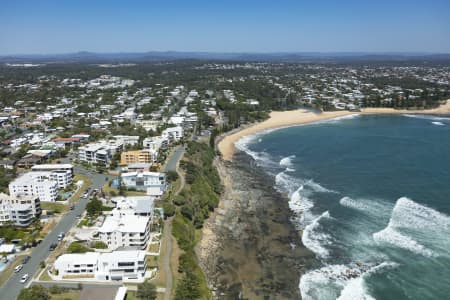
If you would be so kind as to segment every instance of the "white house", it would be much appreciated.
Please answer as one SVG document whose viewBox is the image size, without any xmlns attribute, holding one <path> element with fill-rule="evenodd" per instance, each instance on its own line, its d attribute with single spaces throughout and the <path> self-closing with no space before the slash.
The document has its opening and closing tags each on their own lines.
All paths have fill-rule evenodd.
<svg viewBox="0 0 450 300">
<path fill-rule="evenodd" d="M 131 214 L 128 212 L 122 213 L 117 210 L 111 215 L 106 217 L 102 225 L 98 230 L 99 239 L 103 242 L 108 245 L 108 248 L 113 250 L 124 247 L 138 249 L 145 249 L 150 236 L 151 217 L 147 216 L 139 216 Z"/>
<path fill-rule="evenodd" d="M 54 263 L 54 267 L 58 272 L 57 279 L 93 278 L 97 280 L 108 281 L 120 281 L 133 280 L 144 281 L 146 267 L 146 255 L 145 251 L 135 251 L 115 251 L 108 253 L 89 252 L 82 254 L 64 254 L 58 257 Z"/>
<path fill-rule="evenodd" d="M 40 202 L 39 198 L 36 196 L 28 196 L 14 197 L 0 192 L 0 226 L 7 224 L 12 224 L 18 226 L 27 226 L 31 224 L 36 217 L 40 215 L 41 211 Z"/>
<path fill-rule="evenodd" d="M 24 174 L 13 181 L 9 185 L 9 189 L 10 195 L 14 197 L 25 196 L 39 196 L 40 201 L 53 202 L 56 200 L 57 196 L 58 182 L 49 178 L 48 174 L 52 172 L 30 172 Z"/>
</svg>

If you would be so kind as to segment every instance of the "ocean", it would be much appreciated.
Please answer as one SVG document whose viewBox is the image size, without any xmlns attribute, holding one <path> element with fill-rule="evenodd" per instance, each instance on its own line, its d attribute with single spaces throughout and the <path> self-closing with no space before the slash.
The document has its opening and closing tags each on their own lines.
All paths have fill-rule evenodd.
<svg viewBox="0 0 450 300">
<path fill-rule="evenodd" d="M 255 167 L 263 169 L 278 191 L 286 195 L 291 213 L 288 217 L 302 235 L 302 243 L 314 253 L 320 264 L 308 270 L 300 277 L 298 285 L 303 299 L 450 299 L 450 118 L 415 115 L 355 115 L 347 117 L 311 124 L 267 131 L 243 138 L 235 144 L 238 149 L 247 153 L 256 161 Z"/>
</svg>

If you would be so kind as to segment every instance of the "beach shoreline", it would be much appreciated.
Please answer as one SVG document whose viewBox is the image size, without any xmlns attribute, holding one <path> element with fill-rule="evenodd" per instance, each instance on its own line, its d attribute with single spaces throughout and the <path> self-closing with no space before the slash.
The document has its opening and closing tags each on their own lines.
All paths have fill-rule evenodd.
<svg viewBox="0 0 450 300">
<path fill-rule="evenodd" d="M 392 114 L 412 114 L 435 115 L 450 115 L 450 102 L 448 99 L 446 103 L 434 109 L 424 110 L 399 110 L 391 108 L 365 108 L 358 112 L 344 111 L 316 112 L 306 109 L 300 109 L 289 111 L 274 111 L 270 113 L 270 117 L 267 120 L 247 126 L 224 135 L 220 140 L 217 145 L 223 159 L 227 161 L 231 161 L 235 152 L 235 143 L 243 137 L 267 130 L 300 125 L 308 124 L 354 115 Z"/>
</svg>

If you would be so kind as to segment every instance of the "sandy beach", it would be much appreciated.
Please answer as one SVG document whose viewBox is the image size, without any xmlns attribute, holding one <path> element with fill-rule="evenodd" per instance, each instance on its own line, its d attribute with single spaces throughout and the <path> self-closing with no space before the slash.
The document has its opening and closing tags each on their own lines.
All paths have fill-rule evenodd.
<svg viewBox="0 0 450 300">
<path fill-rule="evenodd" d="M 450 115 L 450 101 L 447 100 L 447 102 L 436 109 L 424 110 L 400 110 L 389 108 L 365 108 L 360 112 L 341 111 L 323 112 L 315 112 L 305 109 L 301 109 L 290 111 L 275 111 L 270 113 L 270 118 L 264 121 L 231 133 L 225 136 L 218 144 L 218 148 L 221 153 L 224 160 L 232 160 L 235 149 L 235 143 L 241 138 L 245 136 L 269 129 L 305 124 L 326 120 L 352 115 L 357 114 L 420 114 L 443 115 Z"/>
</svg>

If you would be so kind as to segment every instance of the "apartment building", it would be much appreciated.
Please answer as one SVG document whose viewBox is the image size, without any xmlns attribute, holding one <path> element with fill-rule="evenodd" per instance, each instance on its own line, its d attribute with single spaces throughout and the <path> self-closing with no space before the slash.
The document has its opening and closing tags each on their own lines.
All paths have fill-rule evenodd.
<svg viewBox="0 0 450 300">
<path fill-rule="evenodd" d="M 126 151 L 122 152 L 121 155 L 121 159 L 120 164 L 122 165 L 126 165 L 136 163 L 151 163 L 156 161 L 157 156 L 155 151 L 148 149 L 142 149 L 144 150 Z"/>
<path fill-rule="evenodd" d="M 0 192 L 0 226 L 3 226 L 7 224 L 11 224 L 16 226 L 20 226 L 24 227 L 30 225 L 36 217 L 37 217 L 41 214 L 41 210 L 39 197 L 35 196 L 26 196 L 14 197 Z"/>
<path fill-rule="evenodd" d="M 148 137 L 143 140 L 143 147 L 147 149 L 152 149 L 150 150 L 158 151 L 161 149 L 166 149 L 169 145 L 169 139 L 165 137 L 159 136 L 156 136 L 152 137 Z"/>
<path fill-rule="evenodd" d="M 131 250 L 129 251 L 115 251 L 108 253 L 89 252 L 81 254 L 64 254 L 58 257 L 54 264 L 54 269 L 58 270 L 57 279 L 86 278 L 91 278 L 103 281 L 124 281 L 131 280 L 144 281 L 146 269 L 146 255 L 145 251 L 137 251 Z"/>
<path fill-rule="evenodd" d="M 40 201 L 51 202 L 56 201 L 57 195 L 58 185 L 59 187 L 58 177 L 56 181 L 54 176 L 58 176 L 62 174 L 53 175 L 53 172 L 28 172 L 9 183 L 9 189 L 10 195 L 14 197 L 27 196 L 38 196 Z M 68 182 L 68 178 L 64 178 L 61 182 Z"/>
<path fill-rule="evenodd" d="M 171 141 L 176 141 L 180 140 L 183 136 L 184 133 L 183 128 L 184 127 L 179 126 L 175 126 L 177 127 L 171 127 L 167 128 L 162 132 L 161 136 L 170 140 Z"/>
<path fill-rule="evenodd" d="M 78 149 L 79 153 L 78 159 L 82 162 L 85 162 L 90 164 L 94 164 L 106 166 L 111 162 L 113 156 L 116 152 L 120 152 L 123 148 L 123 142 L 116 140 L 114 141 L 101 141 L 97 143 L 93 143 L 83 146 Z"/>
<path fill-rule="evenodd" d="M 139 216 L 127 213 L 128 212 L 123 213 L 119 211 L 113 211 L 112 215 L 106 217 L 101 227 L 98 229 L 99 239 L 108 245 L 108 249 L 114 250 L 123 247 L 138 249 L 145 249 L 150 236 L 151 217 L 147 216 Z"/>
</svg>

